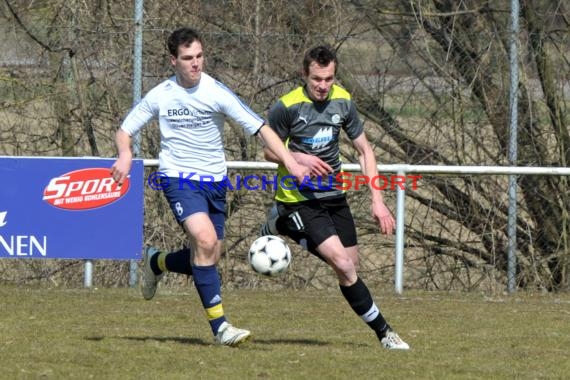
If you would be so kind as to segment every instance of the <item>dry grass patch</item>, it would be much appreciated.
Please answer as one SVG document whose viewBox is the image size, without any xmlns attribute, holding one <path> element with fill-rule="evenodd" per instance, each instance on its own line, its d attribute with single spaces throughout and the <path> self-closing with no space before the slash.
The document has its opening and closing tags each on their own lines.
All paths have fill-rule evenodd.
<svg viewBox="0 0 570 380">
<path fill-rule="evenodd" d="M 235 325 L 252 329 L 255 339 L 237 349 L 215 346 L 196 293 L 192 286 L 182 290 L 161 289 L 153 301 L 144 301 L 136 289 L 70 290 L 0 287 L 3 308 L 0 324 L 0 355 L 4 364 L 1 378 L 12 379 L 159 379 L 218 378 L 259 379 L 433 378 L 455 378 L 478 379 L 501 378 L 534 379 L 563 379 L 570 371 L 566 353 L 570 345 L 570 294 L 523 294 L 489 297 L 473 293 L 408 292 L 402 298 L 382 289 L 372 289 L 383 312 L 412 348 L 410 352 L 389 352 L 381 348 L 373 334 L 350 310 L 336 289 L 295 291 L 225 290 L 225 310 Z"/>
</svg>

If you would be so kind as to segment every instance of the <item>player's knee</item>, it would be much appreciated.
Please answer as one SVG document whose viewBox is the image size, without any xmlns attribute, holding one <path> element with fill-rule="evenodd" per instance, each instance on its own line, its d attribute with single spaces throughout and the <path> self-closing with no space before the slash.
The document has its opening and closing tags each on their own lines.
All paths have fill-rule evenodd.
<svg viewBox="0 0 570 380">
<path fill-rule="evenodd" d="M 214 257 L 217 253 L 218 241 L 215 235 L 212 236 L 204 234 L 195 238 L 196 242 L 197 250 L 203 255 L 209 257 Z"/>
<path fill-rule="evenodd" d="M 354 266 L 357 272 L 359 269 L 360 263 L 359 259 L 358 248 L 356 247 L 350 247 L 346 248 L 348 255 L 352 261 Z"/>
<path fill-rule="evenodd" d="M 349 286 L 355 282 L 357 278 L 356 268 L 354 266 L 352 260 L 348 259 L 349 260 L 343 261 L 339 266 L 333 267 L 334 269 L 340 284 L 344 286 Z"/>
<path fill-rule="evenodd" d="M 336 272 L 339 273 L 345 274 L 345 275 L 353 273 L 356 269 L 355 264 L 351 258 L 347 255 L 336 255 L 331 259 L 331 264 Z"/>
<path fill-rule="evenodd" d="M 356 271 L 358 271 L 360 267 L 360 262 L 358 256 L 357 257 L 353 257 L 352 259 L 353 265 Z"/>
</svg>

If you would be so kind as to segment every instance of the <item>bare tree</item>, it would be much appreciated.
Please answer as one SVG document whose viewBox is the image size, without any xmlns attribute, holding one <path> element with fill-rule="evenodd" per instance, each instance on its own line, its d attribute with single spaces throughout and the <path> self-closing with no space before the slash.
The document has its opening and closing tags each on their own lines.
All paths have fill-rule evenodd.
<svg viewBox="0 0 570 380">
<path fill-rule="evenodd" d="M 171 30 L 183 25 L 193 26 L 204 34 L 207 52 L 206 71 L 227 84 L 262 115 L 279 96 L 300 83 L 299 69 L 304 49 L 326 41 L 337 48 L 341 62 L 338 80 L 353 94 L 380 162 L 455 165 L 506 165 L 509 133 L 509 67 L 508 63 L 509 1 L 468 0 L 393 1 L 353 0 L 278 0 L 270 2 L 256 0 L 145 1 L 143 92 L 171 74 L 164 40 Z M 2 74 L 0 84 L 0 155 L 87 155 L 114 156 L 113 134 L 132 103 L 132 5 L 104 0 L 92 2 L 50 0 L 39 3 L 3 0 L 0 15 L 7 38 L 0 47 L 19 57 L 15 62 L 0 61 Z M 406 219 L 406 263 L 408 284 L 431 289 L 472 289 L 505 282 L 507 234 L 507 178 L 499 176 L 424 176 L 417 191 L 409 191 Z M 521 1 L 519 112 L 519 165 L 568 166 L 570 137 L 568 132 L 569 54 L 568 8 L 563 1 L 525 1 Z M 569 250 L 567 236 L 569 229 L 567 179 L 563 177 L 520 176 L 517 226 L 518 282 L 523 288 L 568 289 Z M 226 284 L 257 284 L 245 266 L 245 253 L 271 200 L 271 193 L 239 191 L 230 192 L 228 234 L 223 268 Z M 392 239 L 378 236 L 378 229 L 368 217 L 368 203 L 356 194 L 351 194 L 363 247 L 363 271 L 382 284 L 390 282 Z M 185 239 L 174 223 L 160 194 L 146 189 L 145 240 L 169 249 L 178 246 Z M 281 280 L 293 286 L 322 286 L 335 281 L 318 264 L 302 265 L 309 258 L 295 247 L 297 268 Z M 225 138 L 228 160 L 262 160 L 258 141 L 229 124 Z M 141 156 L 156 158 L 159 148 L 156 124 L 143 132 Z M 342 147 L 343 160 L 356 163 L 356 157 L 347 140 Z M 393 192 L 386 193 L 389 202 L 393 202 Z"/>
<path fill-rule="evenodd" d="M 441 136 L 440 142 L 436 144 L 418 136 L 418 126 L 405 127 L 383 106 L 380 98 L 361 88 L 353 78 L 346 78 L 347 85 L 363 94 L 362 112 L 367 115 L 387 133 L 405 154 L 406 162 L 454 165 L 471 164 L 502 165 L 507 162 L 509 98 L 507 85 L 509 76 L 507 41 L 508 33 L 508 2 L 495 2 L 492 9 L 488 2 L 472 1 L 394 2 L 392 9 L 385 9 L 385 3 L 354 1 L 356 7 L 389 45 L 417 82 L 431 95 L 429 101 L 433 102 L 429 114 L 420 124 L 426 125 L 426 137 Z M 558 83 L 554 78 L 567 77 L 568 63 L 564 58 L 568 54 L 566 15 L 563 3 L 537 2 L 523 2 L 521 16 L 526 29 L 520 37 L 528 57 L 521 61 L 522 79 L 519 85 L 519 165 L 566 166 L 568 150 L 567 114 L 564 101 L 564 83 Z M 446 218 L 437 222 L 456 235 L 444 238 L 410 226 L 411 235 L 423 240 L 422 244 L 436 255 L 444 254 L 471 266 L 481 261 L 504 273 L 506 264 L 506 204 L 497 194 L 505 193 L 505 184 L 500 180 L 488 178 L 475 181 L 471 178 L 451 181 L 438 178 L 428 181 L 443 199 L 436 201 L 432 195 L 410 194 L 417 200 Z M 568 227 L 568 197 L 565 188 L 566 180 L 554 177 L 523 176 L 519 182 L 521 192 L 520 207 L 522 211 L 518 221 L 519 283 L 524 286 L 537 286 L 553 289 L 568 286 L 567 270 L 568 252 L 565 235 Z M 467 113 L 476 113 L 476 119 L 469 123 Z M 488 133 L 492 133 L 495 141 L 489 141 Z"/>
</svg>

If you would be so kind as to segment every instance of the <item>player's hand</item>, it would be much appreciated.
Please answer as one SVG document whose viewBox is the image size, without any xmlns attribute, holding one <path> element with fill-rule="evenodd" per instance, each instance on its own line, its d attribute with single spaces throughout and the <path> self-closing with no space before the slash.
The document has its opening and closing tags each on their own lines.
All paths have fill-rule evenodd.
<svg viewBox="0 0 570 380">
<path fill-rule="evenodd" d="M 333 172 L 333 168 L 323 160 L 316 156 L 304 153 L 298 152 L 292 152 L 291 154 L 299 164 L 301 164 L 309 168 L 311 177 L 324 176 L 328 174 Z"/>
<path fill-rule="evenodd" d="M 388 208 L 387 208 L 383 202 L 381 202 L 372 205 L 372 215 L 375 220 L 379 224 L 381 232 L 384 234 L 390 235 L 394 233 L 396 225 L 395 220 L 392 214 Z"/>
<path fill-rule="evenodd" d="M 132 158 L 125 155 L 121 155 L 115 162 L 110 169 L 110 173 L 113 178 L 120 188 L 129 173 L 132 165 Z"/>
<path fill-rule="evenodd" d="M 310 173 L 310 172 L 309 168 L 296 162 L 294 162 L 287 168 L 290 174 L 295 177 L 297 183 L 303 183 L 304 180 L 309 177 Z"/>
</svg>

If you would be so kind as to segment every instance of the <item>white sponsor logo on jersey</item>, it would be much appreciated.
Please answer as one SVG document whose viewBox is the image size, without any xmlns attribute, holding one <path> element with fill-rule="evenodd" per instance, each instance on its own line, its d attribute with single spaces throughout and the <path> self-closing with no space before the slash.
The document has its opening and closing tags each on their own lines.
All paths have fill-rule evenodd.
<svg viewBox="0 0 570 380">
<path fill-rule="evenodd" d="M 319 130 L 312 139 L 312 148 L 315 149 L 323 147 L 327 145 L 332 139 L 332 127 L 327 127 L 329 128 L 323 128 L 319 129 Z"/>
</svg>

